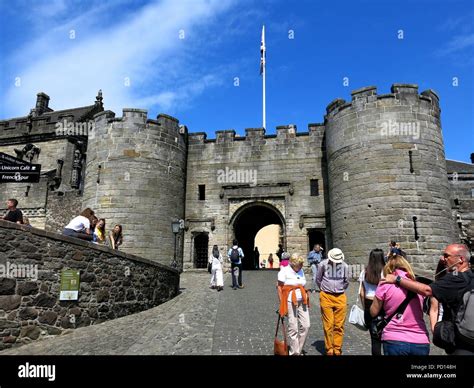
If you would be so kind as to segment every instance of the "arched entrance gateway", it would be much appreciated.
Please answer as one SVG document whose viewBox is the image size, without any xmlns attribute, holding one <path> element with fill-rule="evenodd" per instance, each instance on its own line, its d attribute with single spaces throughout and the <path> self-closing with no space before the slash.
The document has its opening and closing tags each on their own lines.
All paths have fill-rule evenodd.
<svg viewBox="0 0 474 388">
<path fill-rule="evenodd" d="M 235 212 L 230 221 L 231 231 L 229 246 L 232 246 L 232 240 L 236 238 L 245 255 L 243 262 L 243 269 L 255 269 L 253 254 L 255 246 L 254 243 L 257 233 L 263 228 L 269 225 L 280 225 L 280 231 L 279 242 L 285 249 L 286 245 L 286 227 L 284 218 L 280 211 L 275 207 L 265 202 L 254 202 L 244 205 Z M 278 249 L 278 244 L 273 251 L 274 256 Z"/>
</svg>

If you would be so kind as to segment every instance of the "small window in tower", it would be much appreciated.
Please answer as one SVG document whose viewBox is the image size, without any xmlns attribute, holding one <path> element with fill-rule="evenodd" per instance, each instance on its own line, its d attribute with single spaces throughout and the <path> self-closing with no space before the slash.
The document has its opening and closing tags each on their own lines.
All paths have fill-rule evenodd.
<svg viewBox="0 0 474 388">
<path fill-rule="evenodd" d="M 310 195 L 313 196 L 319 196 L 319 183 L 318 179 L 311 179 L 310 182 Z"/>
<path fill-rule="evenodd" d="M 199 193 L 199 200 L 205 200 L 205 185 L 198 185 Z"/>
</svg>

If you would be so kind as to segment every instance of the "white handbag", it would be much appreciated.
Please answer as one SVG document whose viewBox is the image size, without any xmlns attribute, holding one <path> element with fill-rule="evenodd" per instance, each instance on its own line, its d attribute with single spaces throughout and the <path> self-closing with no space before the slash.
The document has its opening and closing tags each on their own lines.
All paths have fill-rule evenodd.
<svg viewBox="0 0 474 388">
<path fill-rule="evenodd" d="M 354 325 L 359 329 L 363 330 L 364 331 L 368 330 L 368 329 L 365 324 L 364 314 L 364 310 L 358 305 L 362 283 L 361 281 L 359 285 L 359 290 L 356 296 L 356 302 L 351 308 L 349 316 L 349 323 L 353 324 Z"/>
</svg>

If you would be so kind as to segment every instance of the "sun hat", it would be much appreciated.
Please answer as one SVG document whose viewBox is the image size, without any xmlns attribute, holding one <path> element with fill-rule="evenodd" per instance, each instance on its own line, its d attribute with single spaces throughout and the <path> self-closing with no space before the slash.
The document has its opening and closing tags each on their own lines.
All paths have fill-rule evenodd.
<svg viewBox="0 0 474 388">
<path fill-rule="evenodd" d="M 342 251 L 338 248 L 332 248 L 328 253 L 328 259 L 337 264 L 338 263 L 342 263 L 344 260 L 344 255 Z"/>
</svg>

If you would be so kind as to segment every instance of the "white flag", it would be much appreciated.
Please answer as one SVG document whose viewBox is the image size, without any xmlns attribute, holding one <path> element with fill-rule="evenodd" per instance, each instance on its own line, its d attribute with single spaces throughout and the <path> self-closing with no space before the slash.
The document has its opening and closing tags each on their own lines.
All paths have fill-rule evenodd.
<svg viewBox="0 0 474 388">
<path fill-rule="evenodd" d="M 265 65 L 266 56 L 265 37 L 265 28 L 263 25 L 262 28 L 261 45 L 260 50 L 261 54 L 260 69 L 260 74 L 263 74 L 264 69 Z"/>
</svg>

